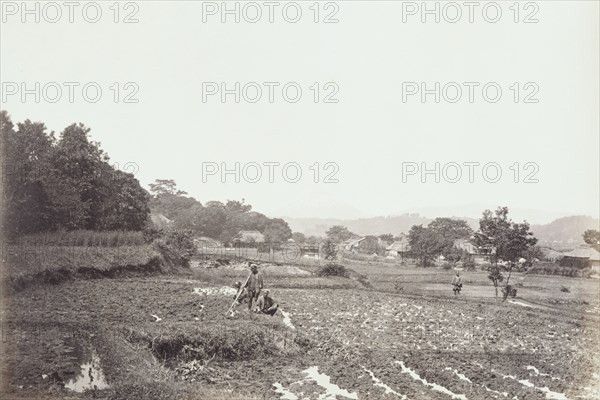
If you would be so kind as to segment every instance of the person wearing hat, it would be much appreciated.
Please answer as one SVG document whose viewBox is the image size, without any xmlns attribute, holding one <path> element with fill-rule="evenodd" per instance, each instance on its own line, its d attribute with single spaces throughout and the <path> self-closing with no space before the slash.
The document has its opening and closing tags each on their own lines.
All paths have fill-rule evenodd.
<svg viewBox="0 0 600 400">
<path fill-rule="evenodd" d="M 451 284 L 454 286 L 453 291 L 455 295 L 459 294 L 461 290 L 462 286 L 462 279 L 460 276 L 459 272 L 457 272 L 455 276 L 453 278 Z"/>
<path fill-rule="evenodd" d="M 273 299 L 270 295 L 270 289 L 265 289 L 262 294 L 257 301 L 256 306 L 255 312 L 258 313 L 268 314 L 269 315 L 274 316 L 278 309 L 278 305 Z"/>
<path fill-rule="evenodd" d="M 251 269 L 251 273 L 249 278 L 246 284 L 245 289 L 247 293 L 248 301 L 248 309 L 251 310 L 253 301 L 257 300 L 263 287 L 263 279 L 262 274 L 259 273 L 256 264 L 249 263 Z"/>
</svg>

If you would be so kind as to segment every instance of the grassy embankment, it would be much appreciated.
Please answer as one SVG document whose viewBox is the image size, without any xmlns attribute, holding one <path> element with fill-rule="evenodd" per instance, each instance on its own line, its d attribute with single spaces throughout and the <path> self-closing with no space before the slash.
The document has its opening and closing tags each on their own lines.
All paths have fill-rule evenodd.
<svg viewBox="0 0 600 400">
<path fill-rule="evenodd" d="M 135 274 L 144 274 L 160 272 L 166 269 L 160 255 L 151 245 L 146 243 L 141 232 L 102 232 L 77 231 L 39 234 L 22 237 L 5 243 L 2 249 L 3 273 L 3 282 L 10 289 L 19 290 L 37 283 L 57 283 L 76 278 L 94 278 L 124 276 Z"/>
</svg>

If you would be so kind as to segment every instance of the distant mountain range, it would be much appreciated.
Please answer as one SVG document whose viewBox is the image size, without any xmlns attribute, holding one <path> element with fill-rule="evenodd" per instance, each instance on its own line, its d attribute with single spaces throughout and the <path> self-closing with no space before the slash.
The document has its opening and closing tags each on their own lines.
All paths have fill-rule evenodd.
<svg viewBox="0 0 600 400">
<path fill-rule="evenodd" d="M 434 219 L 422 216 L 417 213 L 407 213 L 399 216 L 394 216 L 353 219 L 319 218 L 285 218 L 293 232 L 301 232 L 307 235 L 324 236 L 326 231 L 333 225 L 343 225 L 353 232 L 360 235 L 377 235 L 389 233 L 396 235 L 407 233 L 413 225 L 421 224 L 425 226 Z M 531 229 L 539 241 L 539 245 L 562 249 L 570 249 L 584 243 L 582 237 L 583 232 L 588 229 L 600 230 L 600 220 L 587 216 L 570 216 L 559 218 L 548 224 L 532 224 Z M 459 219 L 464 219 L 475 231 L 479 226 L 478 218 L 460 217 L 453 217 Z"/>
<path fill-rule="evenodd" d="M 550 223 L 542 225 L 532 225 L 532 230 L 539 241 L 539 245 L 544 245 L 558 249 L 562 248 L 567 249 L 572 248 L 584 243 L 582 235 L 585 230 L 591 229 L 600 230 L 600 220 L 587 216 L 570 216 L 557 219 Z"/>
</svg>

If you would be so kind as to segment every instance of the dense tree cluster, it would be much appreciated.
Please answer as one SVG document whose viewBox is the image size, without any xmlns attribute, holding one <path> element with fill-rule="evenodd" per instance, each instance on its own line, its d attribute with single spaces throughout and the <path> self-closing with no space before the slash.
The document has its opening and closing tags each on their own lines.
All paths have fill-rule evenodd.
<svg viewBox="0 0 600 400">
<path fill-rule="evenodd" d="M 412 256 L 417 259 L 422 266 L 430 266 L 436 257 L 443 256 L 450 261 L 458 261 L 461 257 L 461 252 L 455 245 L 456 240 L 470 238 L 472 231 L 465 220 L 446 218 L 437 218 L 426 227 L 419 225 L 414 225 L 409 232 L 408 237 Z"/>
<path fill-rule="evenodd" d="M 217 201 L 209 201 L 204 205 L 192 197 L 188 197 L 185 192 L 178 190 L 175 181 L 168 179 L 160 179 L 150 185 L 153 196 L 150 202 L 150 206 L 153 212 L 161 214 L 174 221 L 175 227 L 192 230 L 194 234 L 220 240 L 224 242 L 232 242 L 239 239 L 239 232 L 243 230 L 257 231 L 263 234 L 265 242 L 272 242 L 283 243 L 292 237 L 292 231 L 285 220 L 277 218 L 269 218 L 263 214 L 252 210 L 252 206 L 243 201 L 229 200 L 224 203 Z"/>
<path fill-rule="evenodd" d="M 81 124 L 73 124 L 64 129 L 56 139 L 54 132 L 48 132 L 44 123 L 27 120 L 14 125 L 6 111 L 1 111 L 0 116 L 0 137 L 2 152 L 3 201 L 5 214 L 3 231 L 10 236 L 57 230 L 141 230 L 146 223 L 149 212 L 148 202 L 149 196 L 132 174 L 115 169 L 109 162 L 109 158 L 97 142 L 91 141 L 89 137 L 90 129 Z"/>
<path fill-rule="evenodd" d="M 327 238 L 335 243 L 341 243 L 349 239 L 358 236 L 351 232 L 347 227 L 339 225 L 334 225 L 326 231 Z"/>
</svg>

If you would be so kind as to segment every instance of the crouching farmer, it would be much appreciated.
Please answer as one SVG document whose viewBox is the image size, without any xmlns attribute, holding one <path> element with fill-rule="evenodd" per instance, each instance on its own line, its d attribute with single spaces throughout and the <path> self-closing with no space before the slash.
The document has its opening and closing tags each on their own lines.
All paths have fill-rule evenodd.
<svg viewBox="0 0 600 400">
<path fill-rule="evenodd" d="M 236 294 L 233 296 L 234 300 L 237 298 L 237 305 L 241 304 L 247 299 L 248 295 L 246 288 L 242 288 L 242 286 L 241 282 L 237 281 L 233 286 L 236 290 Z"/>
<path fill-rule="evenodd" d="M 274 316 L 278 309 L 278 305 L 270 295 L 270 291 L 266 288 L 262 293 L 257 302 L 255 312 L 258 313 L 268 314 L 269 315 Z"/>
</svg>

